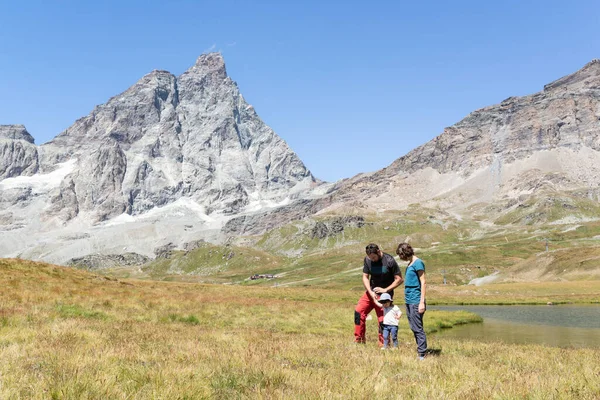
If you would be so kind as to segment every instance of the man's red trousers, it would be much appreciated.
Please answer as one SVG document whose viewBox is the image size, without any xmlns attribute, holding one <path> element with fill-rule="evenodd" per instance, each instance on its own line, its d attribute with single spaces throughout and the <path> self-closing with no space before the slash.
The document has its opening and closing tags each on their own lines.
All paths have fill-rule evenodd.
<svg viewBox="0 0 600 400">
<path fill-rule="evenodd" d="M 355 330 L 354 334 L 356 343 L 365 343 L 366 325 L 366 316 L 374 309 L 375 309 L 378 321 L 379 344 L 383 346 L 382 322 L 383 324 L 383 309 L 376 306 L 371 297 L 366 291 L 359 300 L 355 310 Z"/>
</svg>

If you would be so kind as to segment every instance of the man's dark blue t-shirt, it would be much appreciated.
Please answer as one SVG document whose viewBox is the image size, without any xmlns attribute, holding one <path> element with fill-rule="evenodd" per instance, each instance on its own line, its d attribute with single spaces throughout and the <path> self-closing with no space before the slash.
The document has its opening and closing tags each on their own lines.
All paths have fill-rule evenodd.
<svg viewBox="0 0 600 400">
<path fill-rule="evenodd" d="M 363 269 L 363 273 L 370 274 L 370 283 L 371 289 L 378 287 L 385 288 L 392 284 L 396 275 L 401 275 L 400 269 L 394 257 L 386 253 L 383 253 L 383 258 L 376 262 L 372 262 L 369 257 L 365 257 Z M 393 290 L 388 293 L 393 297 Z"/>
</svg>

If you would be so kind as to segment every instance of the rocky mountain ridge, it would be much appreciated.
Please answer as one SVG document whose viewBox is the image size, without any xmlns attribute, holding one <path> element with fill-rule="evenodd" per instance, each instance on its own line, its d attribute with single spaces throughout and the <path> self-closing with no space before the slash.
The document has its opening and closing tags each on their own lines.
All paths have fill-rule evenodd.
<svg viewBox="0 0 600 400">
<path fill-rule="evenodd" d="M 495 163 L 509 163 L 528 157 L 534 152 L 555 149 L 561 147 L 577 150 L 582 147 L 588 147 L 596 151 L 600 150 L 600 139 L 598 102 L 600 98 L 600 60 L 593 60 L 577 72 L 544 86 L 544 91 L 529 96 L 508 98 L 497 105 L 489 106 L 473 112 L 463 120 L 448 128 L 439 136 L 394 162 L 389 168 L 410 172 L 430 167 L 442 173 L 457 171 L 465 175 L 473 173 L 476 169 L 489 166 Z"/>
<path fill-rule="evenodd" d="M 473 112 L 435 138 L 405 155 L 384 169 L 327 185 L 315 179 L 298 158 L 244 100 L 234 82 L 228 77 L 220 54 L 202 55 L 194 66 L 178 77 L 164 71 L 152 71 L 122 94 L 114 97 L 46 144 L 36 148 L 23 127 L 0 128 L 0 147 L 7 156 L 0 187 L 1 254 L 59 262 L 98 253 L 115 255 L 133 253 L 153 258 L 155 248 L 179 248 L 184 243 L 203 239 L 221 243 L 240 235 L 257 235 L 292 221 L 327 214 L 362 216 L 410 207 L 415 204 L 440 210 L 454 220 L 477 218 L 483 228 L 502 223 L 536 223 L 544 220 L 543 211 L 523 216 L 521 210 L 536 210 L 535 201 L 564 208 L 572 218 L 590 218 L 600 198 L 600 61 L 594 60 L 578 71 L 544 86 L 543 91 L 528 96 L 508 98 L 500 103 Z M 338 231 L 316 221 L 313 239 Z M 582 200 L 589 209 L 584 217 L 576 213 Z"/>
<path fill-rule="evenodd" d="M 600 60 L 593 60 L 578 71 L 546 85 L 542 91 L 528 96 L 508 98 L 500 103 L 474 111 L 461 121 L 445 130 L 437 137 L 396 160 L 390 166 L 371 174 L 362 174 L 337 184 L 335 193 L 341 204 L 356 201 L 356 192 L 365 192 L 363 203 L 382 209 L 401 209 L 413 203 L 422 202 L 460 211 L 475 203 L 496 201 L 507 197 L 514 198 L 531 192 L 520 187 L 524 180 L 537 179 L 546 180 L 548 174 L 553 175 L 553 187 L 558 190 L 573 190 L 584 187 L 597 191 L 596 196 L 600 195 L 600 75 Z"/>
<path fill-rule="evenodd" d="M 43 163 L 52 165 L 77 157 L 80 164 L 79 173 L 71 175 L 80 206 L 85 210 L 99 211 L 98 220 L 105 220 L 121 214 L 137 215 L 155 207 L 170 203 L 181 197 L 188 197 L 206 208 L 206 215 L 219 210 L 230 214 L 239 212 L 254 200 L 285 197 L 294 187 L 309 188 L 316 181 L 297 156 L 257 115 L 253 107 L 246 103 L 235 83 L 227 76 L 222 56 L 217 53 L 202 55 L 195 65 L 178 77 L 165 71 L 156 70 L 147 75 L 122 94 L 95 108 L 89 116 L 83 118 L 44 146 Z M 60 196 L 54 198 L 61 209 L 68 205 Z"/>
<path fill-rule="evenodd" d="M 155 229 L 146 227 L 163 212 L 173 208 L 181 218 L 180 235 L 192 240 L 192 232 L 218 231 L 222 220 L 245 211 L 260 210 L 289 202 L 320 184 L 297 156 L 278 135 L 261 120 L 252 106 L 245 101 L 236 84 L 227 74 L 223 57 L 218 53 L 202 54 L 193 66 L 179 76 L 160 70 L 152 71 L 124 92 L 108 100 L 46 144 L 37 147 L 23 126 L 5 126 L 0 129 L 0 180 L 0 203 L 4 211 L 1 219 L 5 225 L 0 255 L 22 254 L 35 258 L 44 256 L 39 249 L 40 232 L 67 232 L 72 237 L 83 231 L 88 233 L 85 248 L 106 249 L 105 239 L 94 239 L 101 229 L 118 225 L 122 231 L 130 232 L 137 218 L 157 246 L 163 241 Z M 26 244 L 18 250 L 10 243 L 16 234 Z M 125 247 L 138 237 L 129 233 L 121 235 Z M 152 249 L 144 244 L 142 254 L 151 254 Z M 72 248 L 73 257 L 87 254 Z M 63 255 L 49 261 L 63 262 Z"/>
</svg>

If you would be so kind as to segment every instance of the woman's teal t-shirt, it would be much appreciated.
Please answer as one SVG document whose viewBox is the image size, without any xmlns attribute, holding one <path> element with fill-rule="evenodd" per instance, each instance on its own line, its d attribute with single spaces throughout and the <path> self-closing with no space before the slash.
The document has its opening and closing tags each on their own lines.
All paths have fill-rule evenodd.
<svg viewBox="0 0 600 400">
<path fill-rule="evenodd" d="M 421 270 L 425 272 L 425 266 L 421 259 L 416 259 L 413 264 L 406 268 L 405 277 L 405 304 L 419 304 L 421 296 L 421 287 L 417 271 Z"/>
</svg>

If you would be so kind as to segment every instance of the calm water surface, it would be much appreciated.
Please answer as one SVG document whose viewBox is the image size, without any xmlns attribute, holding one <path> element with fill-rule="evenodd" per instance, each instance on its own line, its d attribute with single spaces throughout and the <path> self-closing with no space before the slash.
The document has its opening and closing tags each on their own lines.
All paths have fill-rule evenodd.
<svg viewBox="0 0 600 400">
<path fill-rule="evenodd" d="M 525 306 L 430 306 L 429 310 L 463 310 L 475 313 L 482 317 L 485 322 L 478 324 L 469 324 L 444 330 L 439 335 L 450 338 L 459 338 L 486 341 L 503 341 L 509 343 L 527 344 L 531 343 L 562 347 L 600 347 L 600 305 L 575 305 L 537 306 L 523 305 Z"/>
</svg>

